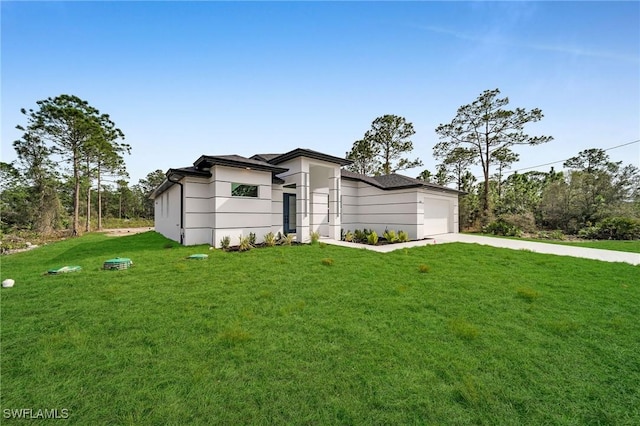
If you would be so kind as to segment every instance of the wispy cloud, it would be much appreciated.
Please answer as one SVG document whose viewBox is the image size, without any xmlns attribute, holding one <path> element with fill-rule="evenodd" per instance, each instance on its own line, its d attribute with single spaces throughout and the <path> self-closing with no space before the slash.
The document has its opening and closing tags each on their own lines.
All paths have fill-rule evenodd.
<svg viewBox="0 0 640 426">
<path fill-rule="evenodd" d="M 561 53 L 574 56 L 589 57 L 607 59 L 638 63 L 640 62 L 640 56 L 615 52 L 597 50 L 574 46 L 570 46 L 559 44 L 542 44 L 528 43 L 509 40 L 493 35 L 489 36 L 481 36 L 435 26 L 417 26 L 417 27 L 430 32 L 439 34 L 448 35 L 463 40 L 481 44 L 493 45 L 497 45 L 542 51 Z"/>
</svg>

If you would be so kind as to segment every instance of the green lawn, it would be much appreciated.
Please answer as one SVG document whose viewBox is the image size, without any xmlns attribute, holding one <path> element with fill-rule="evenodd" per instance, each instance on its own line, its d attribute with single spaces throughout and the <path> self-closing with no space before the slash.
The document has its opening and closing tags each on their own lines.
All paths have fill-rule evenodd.
<svg viewBox="0 0 640 426">
<path fill-rule="evenodd" d="M 321 245 L 265 248 L 243 253 L 210 252 L 207 247 L 174 247 L 155 232 L 116 238 L 93 234 L 2 258 L 2 278 L 15 278 L 15 288 L 1 290 L 1 408 L 69 409 L 69 423 L 80 424 L 516 424 L 638 424 L 640 420 L 640 267 L 465 244 L 440 244 L 382 254 L 364 250 Z M 132 258 L 135 266 L 128 271 L 101 271 L 102 261 L 118 256 Z M 82 265 L 82 272 L 56 276 L 42 276 L 47 269 L 66 265 Z M 209 253 L 209 260 L 184 260 L 193 253 Z"/>
</svg>

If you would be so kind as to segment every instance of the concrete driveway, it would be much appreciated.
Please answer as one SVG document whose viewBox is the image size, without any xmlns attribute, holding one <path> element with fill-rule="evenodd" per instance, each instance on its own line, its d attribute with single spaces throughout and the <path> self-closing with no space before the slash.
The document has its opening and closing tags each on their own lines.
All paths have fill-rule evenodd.
<svg viewBox="0 0 640 426">
<path fill-rule="evenodd" d="M 518 240 L 480 236 L 465 234 L 443 234 L 432 237 L 438 243 L 457 242 L 468 243 L 472 243 L 496 247 L 523 250 L 529 250 L 534 252 L 591 259 L 610 262 L 623 262 L 635 265 L 640 265 L 640 254 L 633 253 L 589 248 Z"/>
<path fill-rule="evenodd" d="M 431 236 L 431 239 L 379 246 L 374 246 L 330 240 L 321 240 L 325 243 L 354 248 L 361 248 L 383 253 L 389 252 L 400 249 L 435 244 L 450 243 L 454 242 L 478 244 L 517 250 L 528 250 L 533 252 L 583 258 L 611 262 L 623 262 L 635 265 L 640 265 L 640 254 L 563 245 L 499 238 L 462 234 L 443 234 Z"/>
</svg>

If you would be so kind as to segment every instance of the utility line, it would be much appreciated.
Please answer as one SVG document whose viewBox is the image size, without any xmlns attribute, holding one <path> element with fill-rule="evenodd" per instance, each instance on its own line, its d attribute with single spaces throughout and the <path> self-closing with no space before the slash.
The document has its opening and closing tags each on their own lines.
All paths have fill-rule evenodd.
<svg viewBox="0 0 640 426">
<path fill-rule="evenodd" d="M 503 173 L 503 177 L 504 176 L 516 173 L 521 171 L 528 170 L 560 163 L 563 163 L 569 160 L 569 159 L 555 161 L 534 166 L 527 167 L 514 170 L 509 170 Z M 633 141 L 618 145 L 601 150 L 607 152 L 608 151 L 626 146 L 638 143 L 640 142 L 640 139 L 638 139 Z M 484 178 L 481 176 L 476 176 L 476 178 Z"/>
</svg>

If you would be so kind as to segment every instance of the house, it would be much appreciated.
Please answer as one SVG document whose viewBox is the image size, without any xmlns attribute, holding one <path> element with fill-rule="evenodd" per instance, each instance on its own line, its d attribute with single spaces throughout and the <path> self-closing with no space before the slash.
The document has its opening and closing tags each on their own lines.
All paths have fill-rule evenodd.
<svg viewBox="0 0 640 426">
<path fill-rule="evenodd" d="M 169 169 L 165 180 L 150 196 L 155 202 L 155 228 L 157 232 L 184 245 L 208 244 L 219 247 L 222 239 L 229 235 L 233 244 L 238 242 L 240 237 L 255 233 L 259 243 L 267 232 L 295 233 L 297 241 L 308 241 L 312 232 L 317 232 L 323 237 L 340 240 L 342 230 L 373 229 L 380 235 L 387 229 L 406 231 L 411 239 L 420 239 L 437 234 L 458 232 L 458 199 L 459 191 L 396 174 L 370 177 L 342 170 L 351 161 L 311 150 L 298 148 L 283 154 L 259 154 L 248 158 L 236 155 L 202 156 L 189 167 Z"/>
</svg>

